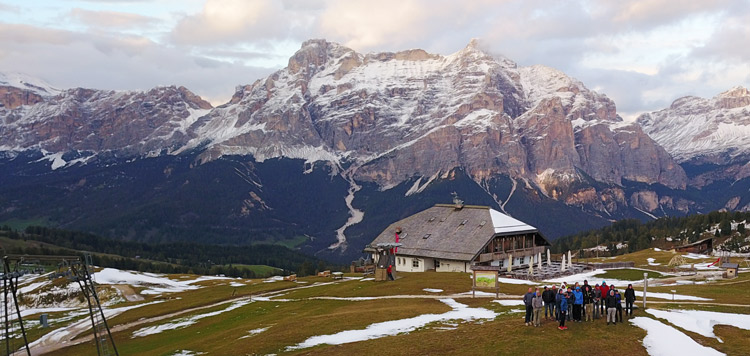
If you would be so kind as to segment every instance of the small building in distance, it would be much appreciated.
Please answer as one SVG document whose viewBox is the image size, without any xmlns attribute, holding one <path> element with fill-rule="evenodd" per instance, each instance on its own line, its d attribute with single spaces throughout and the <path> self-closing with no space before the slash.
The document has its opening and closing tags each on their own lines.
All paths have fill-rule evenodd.
<svg viewBox="0 0 750 356">
<path fill-rule="evenodd" d="M 475 206 L 459 204 L 439 204 L 396 222 L 392 224 L 375 238 L 365 251 L 374 252 L 373 247 L 382 243 L 395 242 L 397 232 L 401 244 L 396 253 L 396 270 L 403 272 L 421 272 L 432 270 L 443 272 L 469 272 L 472 265 L 481 265 L 492 266 L 507 269 L 509 261 L 512 268 L 527 268 L 533 257 L 545 254 L 550 244 L 536 228 L 486 206 Z"/>
<path fill-rule="evenodd" d="M 724 278 L 729 278 L 727 279 L 736 278 L 737 276 L 739 266 L 739 264 L 735 263 L 722 263 L 721 268 L 725 269 Z"/>
<path fill-rule="evenodd" d="M 703 239 L 692 243 L 677 247 L 674 248 L 678 252 L 683 252 L 701 254 L 710 254 L 713 249 L 713 243 L 714 237 Z"/>
</svg>

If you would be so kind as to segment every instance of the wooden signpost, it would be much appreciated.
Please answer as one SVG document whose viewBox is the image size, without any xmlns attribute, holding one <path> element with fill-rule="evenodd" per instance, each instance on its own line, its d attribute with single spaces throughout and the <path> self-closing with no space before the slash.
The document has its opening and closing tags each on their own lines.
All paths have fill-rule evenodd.
<svg viewBox="0 0 750 356">
<path fill-rule="evenodd" d="M 475 290 L 478 288 L 486 288 L 484 289 L 494 288 L 496 293 L 496 298 L 499 298 L 498 270 L 472 270 L 473 272 L 472 299 L 475 297 Z"/>
</svg>

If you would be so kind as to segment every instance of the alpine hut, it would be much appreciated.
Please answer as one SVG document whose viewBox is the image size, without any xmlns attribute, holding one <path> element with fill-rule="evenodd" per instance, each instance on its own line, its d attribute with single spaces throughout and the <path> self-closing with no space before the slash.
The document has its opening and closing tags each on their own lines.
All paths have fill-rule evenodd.
<svg viewBox="0 0 750 356">
<path fill-rule="evenodd" d="M 422 272 L 430 270 L 441 272 L 469 272 L 474 264 L 507 268 L 509 262 L 512 268 L 527 267 L 534 257 L 545 254 L 550 244 L 536 228 L 486 206 L 476 206 L 466 205 L 460 204 L 438 204 L 392 224 L 377 236 L 364 251 L 372 253 L 379 244 L 397 242 L 401 244 L 396 251 L 395 267 L 398 272 Z"/>
</svg>

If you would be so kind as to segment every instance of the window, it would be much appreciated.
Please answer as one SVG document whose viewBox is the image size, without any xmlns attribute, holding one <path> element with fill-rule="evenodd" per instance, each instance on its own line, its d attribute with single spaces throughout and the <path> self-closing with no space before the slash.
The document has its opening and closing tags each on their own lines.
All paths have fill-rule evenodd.
<svg viewBox="0 0 750 356">
<path fill-rule="evenodd" d="M 504 267 L 504 265 L 505 259 L 501 259 L 500 261 L 499 259 L 499 267 Z"/>
<path fill-rule="evenodd" d="M 415 259 L 413 260 L 412 261 L 412 267 L 417 268 L 419 267 L 419 260 Z"/>
<path fill-rule="evenodd" d="M 428 239 L 431 235 L 432 234 L 427 234 L 423 236 L 423 239 Z"/>
<path fill-rule="evenodd" d="M 438 268 L 440 268 L 440 260 L 437 260 L 437 258 L 434 262 L 436 270 Z"/>
<path fill-rule="evenodd" d="M 427 221 L 432 222 L 436 219 L 435 217 L 431 217 L 431 218 Z"/>
<path fill-rule="evenodd" d="M 468 221 L 469 220 L 465 219 L 459 224 L 462 225 L 466 225 L 466 224 Z"/>
</svg>

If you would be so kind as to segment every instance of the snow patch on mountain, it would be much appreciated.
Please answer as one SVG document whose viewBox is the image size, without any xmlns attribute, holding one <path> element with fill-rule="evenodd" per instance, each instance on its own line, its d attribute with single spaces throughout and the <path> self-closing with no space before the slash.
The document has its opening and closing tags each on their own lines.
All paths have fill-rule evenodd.
<svg viewBox="0 0 750 356">
<path fill-rule="evenodd" d="M 0 86 L 10 86 L 31 91 L 42 96 L 50 96 L 58 94 L 62 91 L 54 87 L 45 81 L 22 73 L 12 72 L 5 73 L 0 71 Z"/>
</svg>

